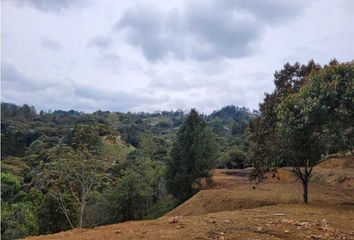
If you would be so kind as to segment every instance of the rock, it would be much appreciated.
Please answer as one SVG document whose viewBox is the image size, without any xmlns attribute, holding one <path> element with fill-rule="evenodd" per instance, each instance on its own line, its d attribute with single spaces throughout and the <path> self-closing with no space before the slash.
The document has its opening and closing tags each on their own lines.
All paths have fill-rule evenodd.
<svg viewBox="0 0 354 240">
<path fill-rule="evenodd" d="M 326 238 L 322 235 L 311 235 L 311 237 L 310 235 L 311 239 L 322 239 Z"/>
<path fill-rule="evenodd" d="M 285 216 L 286 214 L 279 213 L 275 213 L 275 214 L 272 215 L 274 216 Z"/>
<path fill-rule="evenodd" d="M 326 226 L 321 226 L 317 229 L 328 232 L 337 232 L 340 230 L 336 229 Z"/>
<path fill-rule="evenodd" d="M 294 224 L 294 221 L 290 219 L 283 219 L 282 218 L 281 223 L 290 224 Z"/>
<path fill-rule="evenodd" d="M 257 231 L 259 232 L 263 230 L 263 227 L 256 227 Z"/>
<path fill-rule="evenodd" d="M 288 230 L 284 230 L 285 235 L 286 234 L 289 234 L 291 232 Z"/>
<path fill-rule="evenodd" d="M 320 225 L 324 226 L 322 225 L 328 225 L 328 221 L 326 219 L 322 219 L 320 223 Z"/>
<path fill-rule="evenodd" d="M 302 227 L 311 225 L 307 222 L 301 222 L 296 224 L 299 226 L 303 226 Z"/>
<path fill-rule="evenodd" d="M 181 229 L 185 227 L 182 225 L 177 225 L 176 227 L 177 229 Z"/>
<path fill-rule="evenodd" d="M 224 220 L 225 223 L 231 223 L 231 221 L 229 220 Z"/>
<path fill-rule="evenodd" d="M 116 234 L 121 234 L 123 232 L 121 230 L 117 230 L 113 232 Z"/>
<path fill-rule="evenodd" d="M 225 240 L 225 238 L 226 237 L 222 236 L 218 239 L 221 240 Z"/>
<path fill-rule="evenodd" d="M 168 220 L 169 223 L 175 223 L 179 222 L 180 216 L 173 216 L 175 217 L 170 217 Z"/>
<path fill-rule="evenodd" d="M 212 223 L 216 223 L 216 221 L 212 219 L 206 219 L 207 222 Z"/>
</svg>

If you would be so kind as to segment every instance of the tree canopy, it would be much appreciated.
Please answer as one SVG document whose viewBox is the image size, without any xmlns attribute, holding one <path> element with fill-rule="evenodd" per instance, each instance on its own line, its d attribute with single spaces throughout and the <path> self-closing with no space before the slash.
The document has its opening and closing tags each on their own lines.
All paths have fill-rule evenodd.
<svg viewBox="0 0 354 240">
<path fill-rule="evenodd" d="M 173 146 L 171 154 L 171 160 L 168 165 L 168 174 L 167 172 L 168 180 L 167 185 L 169 190 L 181 201 L 185 200 L 191 196 L 200 185 L 202 179 L 206 179 L 207 183 L 211 181 L 211 174 L 210 170 L 215 166 L 217 155 L 217 147 L 215 138 L 208 127 L 206 123 L 196 110 L 192 109 L 185 121 L 180 128 L 177 134 L 177 138 Z"/>
</svg>

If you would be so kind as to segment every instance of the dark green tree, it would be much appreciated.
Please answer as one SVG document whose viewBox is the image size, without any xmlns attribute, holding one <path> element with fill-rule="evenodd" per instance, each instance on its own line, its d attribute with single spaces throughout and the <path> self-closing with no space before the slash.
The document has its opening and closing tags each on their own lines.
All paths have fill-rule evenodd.
<svg viewBox="0 0 354 240">
<path fill-rule="evenodd" d="M 245 152 L 244 152 L 236 146 L 233 146 L 225 150 L 225 152 L 221 158 L 221 160 L 218 164 L 222 167 L 230 169 L 244 169 L 247 163 L 247 158 Z"/>
<path fill-rule="evenodd" d="M 279 105 L 287 96 L 299 92 L 301 87 L 305 84 L 307 78 L 310 74 L 320 70 L 322 67 L 311 60 L 306 64 L 302 65 L 297 62 L 293 64 L 286 63 L 281 70 L 274 73 L 274 79 L 275 89 L 271 94 L 266 94 L 263 103 L 260 104 L 260 109 L 261 115 L 251 122 L 249 128 L 248 137 L 250 148 L 249 157 L 255 168 L 254 175 L 256 179 L 261 180 L 263 176 L 261 176 L 272 167 L 277 166 L 284 166 L 288 164 L 287 160 L 288 160 L 287 152 L 285 151 L 284 140 L 277 130 L 277 124 L 279 120 L 277 114 L 277 109 Z"/>
<path fill-rule="evenodd" d="M 308 184 L 310 180 L 313 168 L 322 158 L 320 157 L 332 152 L 353 150 L 354 108 L 354 64 L 331 64 L 320 71 L 309 76 L 307 80 L 298 93 L 290 95 L 282 101 L 277 110 L 278 124 L 278 129 L 284 140 L 285 146 L 291 165 L 302 183 L 304 192 L 303 195 L 305 204 L 308 202 Z"/>
<path fill-rule="evenodd" d="M 211 183 L 211 169 L 216 165 L 217 151 L 217 147 L 215 138 L 208 127 L 206 123 L 196 110 L 192 109 L 185 121 L 180 128 L 175 142 L 172 149 L 171 160 L 168 165 L 167 182 L 168 190 L 180 201 L 184 201 L 193 195 L 200 186 L 202 179 L 206 179 L 207 183 Z"/>
</svg>

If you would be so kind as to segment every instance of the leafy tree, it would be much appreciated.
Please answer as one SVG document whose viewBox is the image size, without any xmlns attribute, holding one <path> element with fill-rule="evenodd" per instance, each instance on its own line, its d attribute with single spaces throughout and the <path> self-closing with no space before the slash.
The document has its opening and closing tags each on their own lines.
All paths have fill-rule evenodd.
<svg viewBox="0 0 354 240">
<path fill-rule="evenodd" d="M 285 144 L 291 164 L 302 183 L 304 192 L 304 202 L 308 203 L 308 185 L 312 172 L 313 168 L 321 159 L 321 155 L 328 154 L 329 150 L 328 145 L 323 144 L 323 138 L 328 139 L 327 136 L 331 136 L 337 144 L 333 149 L 334 151 L 353 149 L 352 132 L 354 128 L 353 118 L 354 120 L 354 64 L 331 64 L 320 71 L 309 76 L 306 82 L 298 93 L 289 95 L 279 106 L 277 110 L 279 119 L 278 128 L 284 139 Z"/>
<path fill-rule="evenodd" d="M 264 129 L 261 125 L 261 117 L 256 118 L 251 120 L 249 124 L 247 138 L 247 142 L 248 140 L 250 146 L 248 150 L 248 156 L 251 164 L 254 168 L 251 178 L 253 178 L 257 183 L 262 181 L 265 173 L 269 170 L 270 163 L 267 158 L 265 152 L 266 152 L 265 135 Z"/>
<path fill-rule="evenodd" d="M 102 184 L 105 177 L 103 170 L 102 162 L 92 156 L 88 150 L 80 145 L 75 154 L 68 146 L 63 145 L 59 145 L 54 153 L 55 160 L 47 164 L 46 170 L 44 175 L 49 185 L 49 194 L 57 201 L 59 209 L 63 212 L 69 224 L 72 228 L 77 227 L 82 228 L 85 224 L 85 212 L 91 193 Z M 76 214 L 73 216 L 70 212 L 70 206 L 74 207 Z"/>
<path fill-rule="evenodd" d="M 38 234 L 38 230 L 37 219 L 36 215 L 35 208 L 30 202 L 19 202 L 11 204 L 7 203 L 2 203 L 1 210 L 2 215 L 1 220 L 1 233 L 3 239 L 14 239 L 19 238 L 30 235 L 34 235 Z"/>
<path fill-rule="evenodd" d="M 34 106 L 30 106 L 26 104 L 25 103 L 22 107 L 12 103 L 1 103 L 1 115 L 2 119 L 16 119 L 22 121 L 32 121 L 33 119 L 37 114 L 35 109 Z"/>
<path fill-rule="evenodd" d="M 220 135 L 226 135 L 227 130 L 224 127 L 222 119 L 218 118 L 214 118 L 212 119 L 211 119 L 208 123 L 211 129 L 215 134 Z"/>
<path fill-rule="evenodd" d="M 110 205 L 109 208 L 113 210 L 109 214 L 111 217 L 110 222 L 115 222 L 136 219 L 143 219 L 148 214 L 152 214 L 161 215 L 165 209 L 155 209 L 149 210 L 157 204 L 163 205 L 163 199 L 171 203 L 172 203 L 171 199 L 166 198 L 165 181 L 164 177 L 165 175 L 165 168 L 162 163 L 143 157 L 138 151 L 134 151 L 128 155 L 127 164 L 122 172 L 122 174 L 114 184 L 112 190 L 107 193 Z M 166 207 L 168 209 L 168 203 Z"/>
<path fill-rule="evenodd" d="M 78 125 L 74 130 L 74 131 L 72 139 L 72 146 L 76 149 L 86 149 L 90 152 L 93 153 L 97 153 L 98 151 L 99 136 L 97 131 L 93 126 L 85 125 Z"/>
<path fill-rule="evenodd" d="M 240 107 L 242 108 L 232 105 L 224 107 L 223 108 L 217 111 L 215 111 L 211 114 L 210 114 L 209 118 L 213 118 L 218 117 L 225 120 L 225 119 L 229 119 L 229 118 L 236 122 L 240 122 L 243 120 L 248 120 L 249 118 L 249 111 L 247 108 L 243 107 Z"/>
<path fill-rule="evenodd" d="M 231 132 L 233 135 L 237 135 L 244 134 L 246 126 L 247 126 L 247 122 L 244 120 L 243 119 L 240 123 L 235 122 L 232 124 L 232 128 Z"/>
<path fill-rule="evenodd" d="M 15 197 L 18 195 L 22 188 L 23 181 L 24 180 L 19 177 L 9 172 L 2 172 L 1 175 L 1 197 L 2 201 L 8 201 L 15 200 Z"/>
<path fill-rule="evenodd" d="M 255 119 L 251 121 L 248 131 L 248 138 L 250 146 L 249 157 L 255 168 L 254 177 L 259 180 L 263 179 L 263 174 L 268 171 L 271 167 L 278 166 L 284 166 L 288 164 L 287 161 L 288 157 L 286 152 L 283 139 L 284 140 L 277 130 L 278 119 L 277 110 L 280 103 L 289 95 L 299 92 L 309 74 L 319 71 L 322 68 L 312 60 L 307 63 L 309 64 L 302 65 L 297 62 L 293 65 L 286 63 L 281 70 L 274 73 L 274 81 L 276 88 L 271 94 L 266 94 L 263 103 L 260 104 L 260 109 L 261 115 Z"/>
<path fill-rule="evenodd" d="M 126 220 L 141 219 L 145 215 L 147 211 L 147 207 L 152 200 L 153 191 L 151 187 L 145 177 L 145 176 L 139 173 L 132 168 L 128 168 L 123 175 L 118 181 L 115 188 L 113 189 L 113 193 L 111 196 L 112 201 L 114 201 L 116 212 L 114 215 L 116 216 L 116 221 Z"/>
<path fill-rule="evenodd" d="M 38 223 L 37 210 L 42 201 L 41 194 L 39 195 L 32 191 L 28 191 L 28 186 L 23 182 L 23 178 L 14 174 L 17 171 L 10 172 L 2 170 L 1 175 L 1 211 L 2 215 L 1 218 L 1 234 L 3 239 L 11 239 L 25 237 L 25 236 L 38 234 Z"/>
<path fill-rule="evenodd" d="M 211 181 L 211 175 L 210 170 L 216 165 L 217 149 L 215 139 L 203 118 L 193 108 L 180 128 L 177 135 L 177 138 L 173 146 L 171 156 L 171 160 L 168 165 L 167 182 L 167 186 L 169 190 L 174 196 L 181 201 L 185 200 L 192 195 L 201 183 L 201 179 L 205 178 L 209 184 Z"/>
<path fill-rule="evenodd" d="M 317 121 L 320 126 L 320 140 L 322 148 L 321 152 L 326 155 L 340 151 L 346 151 L 351 150 L 353 155 L 354 145 L 354 67 L 354 63 L 346 64 L 339 64 L 333 59 L 330 64 L 321 71 L 316 74 L 312 75 L 308 82 L 301 91 L 299 97 L 308 105 L 304 110 L 307 115 L 317 119 Z"/>
<path fill-rule="evenodd" d="M 302 113 L 303 106 L 298 105 L 300 102 L 297 95 L 290 95 L 279 107 L 279 128 L 284 138 L 286 150 L 287 150 L 290 163 L 301 182 L 303 186 L 303 197 L 304 203 L 308 203 L 308 183 L 312 173 L 313 167 L 321 158 L 318 138 L 315 133 L 318 130 L 314 119 L 308 120 L 306 115 Z"/>
<path fill-rule="evenodd" d="M 238 147 L 234 146 L 226 150 L 221 159 L 221 161 L 219 164 L 225 168 L 231 169 L 235 169 L 236 168 L 241 169 L 245 167 L 247 163 L 247 160 L 246 153 L 239 149 Z"/>
<path fill-rule="evenodd" d="M 163 138 L 155 137 L 148 135 L 145 134 L 141 141 L 140 148 L 144 156 L 156 161 L 165 162 L 167 161 L 168 157 L 169 157 L 168 152 L 170 146 L 167 143 Z"/>
<path fill-rule="evenodd" d="M 135 147 L 139 147 L 140 143 L 140 140 L 138 136 L 138 131 L 136 126 L 132 125 L 133 126 L 129 126 L 121 128 L 120 131 L 123 133 L 122 136 L 125 142 L 126 142 L 130 144 Z"/>
<path fill-rule="evenodd" d="M 58 204 L 57 199 L 50 194 L 45 194 L 42 204 L 38 208 L 38 226 L 40 234 L 47 234 L 67 230 L 71 228 L 63 212 L 58 208 Z M 68 202 L 67 207 L 72 213 L 71 218 L 75 218 L 76 216 L 75 214 L 74 202 L 67 199 Z"/>
</svg>

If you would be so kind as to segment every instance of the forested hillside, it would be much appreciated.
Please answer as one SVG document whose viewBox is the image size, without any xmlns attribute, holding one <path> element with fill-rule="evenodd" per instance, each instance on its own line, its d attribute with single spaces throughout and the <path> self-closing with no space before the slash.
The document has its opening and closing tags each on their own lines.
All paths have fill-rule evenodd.
<svg viewBox="0 0 354 240">
<path fill-rule="evenodd" d="M 293 177 L 302 184 L 303 202 L 308 203 L 311 196 L 309 185 L 315 166 L 329 155 L 353 155 L 354 143 L 354 63 L 339 63 L 334 59 L 327 65 L 322 66 L 311 60 L 306 64 L 286 64 L 274 74 L 275 90 L 267 95 L 260 105 L 260 112 L 250 112 L 246 107 L 227 106 L 208 115 L 198 113 L 194 108 L 188 114 L 180 110 L 149 113 L 125 113 L 102 111 L 90 113 L 57 110 L 53 112 L 36 111 L 34 107 L 27 105 L 19 106 L 9 103 L 1 103 L 1 158 L 2 238 L 10 239 L 33 235 L 52 233 L 75 228 L 86 228 L 129 220 L 152 219 L 161 216 L 190 198 L 204 186 L 212 184 L 212 169 L 217 168 L 239 168 L 252 167 L 245 171 L 257 184 L 269 176 L 269 172 L 276 176 L 277 167 L 291 167 Z M 351 169 L 342 171 L 335 183 L 346 182 L 349 187 L 352 178 Z M 326 182 L 326 172 L 316 178 Z"/>
<path fill-rule="evenodd" d="M 136 219 L 156 218 L 173 208 L 179 201 L 169 194 L 166 185 L 166 168 L 171 158 L 170 153 L 178 131 L 188 115 L 182 111 L 165 111 L 153 113 L 125 113 L 97 111 L 91 114 L 81 112 L 56 110 L 52 112 L 37 111 L 34 107 L 27 105 L 19 106 L 9 103 L 1 103 L 1 112 L 2 224 L 2 235 L 5 240 L 30 235 L 51 233 L 78 227 L 87 227 Z M 248 164 L 246 153 L 248 148 L 244 135 L 247 124 L 255 115 L 243 107 L 227 106 L 209 115 L 199 115 L 200 120 L 205 122 L 216 140 L 216 166 L 229 168 L 244 167 Z"/>
</svg>

